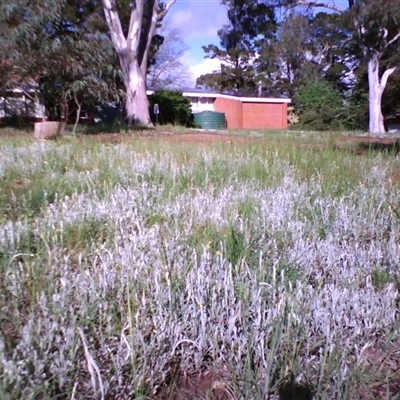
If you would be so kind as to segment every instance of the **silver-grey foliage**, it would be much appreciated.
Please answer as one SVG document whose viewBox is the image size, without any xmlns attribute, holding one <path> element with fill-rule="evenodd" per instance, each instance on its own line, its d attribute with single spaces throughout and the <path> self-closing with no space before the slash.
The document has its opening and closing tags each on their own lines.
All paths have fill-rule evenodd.
<svg viewBox="0 0 400 400">
<path fill-rule="evenodd" d="M 225 185 L 206 185 L 173 192 L 183 177 L 193 176 L 199 166 L 179 163 L 170 153 L 159 156 L 124 151 L 121 145 L 111 151 L 103 146 L 97 155 L 111 164 L 122 158 L 130 167 L 116 171 L 121 183 L 105 192 L 94 186 L 88 191 L 57 200 L 32 221 L 25 218 L 4 223 L 0 228 L 0 248 L 3 255 L 1 294 L 2 325 L 18 318 L 20 331 L 12 332 L 13 346 L 4 346 L 8 339 L 0 334 L 1 392 L 10 394 L 8 398 L 45 398 L 59 394 L 66 398 L 124 398 L 156 395 L 176 365 L 183 371 L 199 370 L 208 363 L 228 371 L 236 397 L 243 399 L 265 399 L 276 391 L 282 380 L 292 374 L 299 383 L 311 383 L 316 399 L 360 398 L 359 386 L 367 370 L 366 349 L 390 342 L 399 329 L 399 294 L 394 281 L 378 289 L 372 280 L 374 271 L 385 271 L 394 276 L 398 273 L 400 227 L 386 201 L 395 202 L 400 193 L 381 184 L 387 173 L 384 161 L 379 160 L 364 181 L 344 196 L 324 195 L 318 173 L 310 180 L 300 180 L 291 165 L 284 160 L 275 159 L 284 177 L 268 186 L 255 180 L 245 181 L 233 172 L 248 160 L 239 158 L 232 161 L 232 173 Z M 50 144 L 36 144 L 27 149 L 6 149 L 0 163 L 0 170 L 5 171 L 11 156 L 17 169 L 36 168 L 43 162 L 47 150 L 57 151 L 60 158 L 69 158 L 69 146 L 63 145 L 58 151 Z M 68 234 L 89 222 L 104 234 L 101 240 L 87 239 L 86 248 L 72 246 Z M 64 178 L 96 180 L 97 169 L 68 172 Z M 152 179 L 155 169 L 172 181 L 169 189 Z M 217 160 L 219 155 L 211 150 L 203 154 L 204 163 Z M 20 245 L 28 234 L 36 247 L 31 249 Z M 205 240 L 208 231 L 214 232 L 209 241 Z"/>
</svg>

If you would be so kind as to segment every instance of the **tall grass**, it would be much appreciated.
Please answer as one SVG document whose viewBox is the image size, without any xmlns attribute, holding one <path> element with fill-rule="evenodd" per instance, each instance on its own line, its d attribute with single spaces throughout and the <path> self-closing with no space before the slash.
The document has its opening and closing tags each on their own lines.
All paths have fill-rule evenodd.
<svg viewBox="0 0 400 400">
<path fill-rule="evenodd" d="M 293 141 L 271 141 L 248 145 L 222 144 L 199 146 L 134 139 L 117 145 L 74 141 L 11 143 L 4 139 L 0 145 L 1 200 L 0 237 L 0 399 L 173 398 L 217 397 L 218 389 L 231 399 L 359 399 L 376 398 L 379 389 L 392 394 L 398 378 L 391 364 L 400 361 L 395 347 L 399 326 L 399 308 L 400 222 L 392 209 L 399 206 L 399 185 L 389 177 L 399 165 L 394 156 L 369 154 L 361 157 L 329 148 L 300 147 Z M 183 376 L 205 382 L 212 370 L 216 378 L 206 387 L 185 388 Z"/>
</svg>

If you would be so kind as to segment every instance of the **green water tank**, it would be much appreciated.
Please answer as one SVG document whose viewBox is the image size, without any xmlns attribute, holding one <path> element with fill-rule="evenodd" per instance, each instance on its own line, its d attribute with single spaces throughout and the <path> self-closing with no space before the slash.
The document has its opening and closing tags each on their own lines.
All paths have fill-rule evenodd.
<svg viewBox="0 0 400 400">
<path fill-rule="evenodd" d="M 222 129 L 226 128 L 226 122 L 225 113 L 218 112 L 212 111 L 202 111 L 204 112 L 194 113 L 194 119 L 195 123 L 199 125 L 204 129 Z"/>
</svg>

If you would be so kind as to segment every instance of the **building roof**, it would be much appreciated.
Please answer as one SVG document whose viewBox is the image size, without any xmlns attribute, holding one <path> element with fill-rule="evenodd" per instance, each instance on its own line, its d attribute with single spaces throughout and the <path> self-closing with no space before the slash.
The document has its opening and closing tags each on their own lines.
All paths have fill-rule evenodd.
<svg viewBox="0 0 400 400">
<path fill-rule="evenodd" d="M 224 93 L 212 91 L 205 89 L 190 89 L 186 90 L 180 90 L 185 97 L 189 97 L 212 98 L 224 98 L 236 100 L 239 100 L 243 102 L 254 103 L 291 103 L 291 99 L 287 98 L 277 98 L 259 97 L 255 97 L 239 96 L 231 94 Z M 154 93 L 154 90 L 147 90 L 147 94 L 149 95 Z"/>
<path fill-rule="evenodd" d="M 221 93 L 213 92 L 200 92 L 192 91 L 184 91 L 182 95 L 189 97 L 195 97 L 218 98 L 224 98 L 236 100 L 239 100 L 243 102 L 262 103 L 291 103 L 291 99 L 287 98 L 279 98 L 257 97 L 251 97 L 241 96 L 241 97 L 233 95 Z"/>
</svg>

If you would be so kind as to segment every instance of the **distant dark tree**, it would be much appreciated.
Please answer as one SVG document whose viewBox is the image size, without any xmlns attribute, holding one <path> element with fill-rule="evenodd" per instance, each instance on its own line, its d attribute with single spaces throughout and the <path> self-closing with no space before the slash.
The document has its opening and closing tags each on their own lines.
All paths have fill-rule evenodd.
<svg viewBox="0 0 400 400">
<path fill-rule="evenodd" d="M 348 31 L 340 26 L 344 25 L 339 15 L 323 13 L 313 14 L 306 10 L 299 13 L 291 11 L 281 22 L 273 49 L 269 50 L 270 45 L 265 48 L 266 53 L 261 52 L 258 62 L 260 70 L 270 74 L 270 84 L 276 87 L 277 91 L 290 97 L 294 95 L 299 87 L 317 79 L 328 79 L 336 86 L 344 91 L 348 88 L 347 84 L 345 62 L 348 58 L 348 53 L 341 47 L 349 35 Z M 271 50 L 274 54 L 273 58 L 275 65 L 271 66 Z M 274 71 L 272 77 L 270 71 Z"/>
<path fill-rule="evenodd" d="M 231 89 L 231 85 L 225 81 L 224 76 L 220 71 L 215 71 L 210 73 L 204 74 L 198 77 L 196 81 L 196 87 L 201 88 L 207 89 L 218 92 L 223 91 L 226 86 L 228 91 Z"/>
<path fill-rule="evenodd" d="M 343 128 L 343 120 L 346 114 L 346 110 L 344 106 L 342 97 L 339 91 L 333 86 L 327 82 L 322 80 L 315 80 L 300 88 L 294 96 L 293 100 L 301 123 L 305 127 L 315 130 L 330 130 Z"/>
<path fill-rule="evenodd" d="M 224 91 L 231 91 L 249 94 L 256 94 L 259 86 L 257 72 L 253 65 L 253 63 L 262 44 L 263 43 L 272 39 L 276 32 L 277 24 L 276 16 L 273 8 L 261 2 L 256 2 L 248 0 L 224 0 L 223 3 L 227 6 L 229 23 L 217 32 L 220 38 L 220 47 L 214 45 L 204 46 L 203 48 L 206 54 L 206 58 L 217 59 L 221 61 L 221 71 L 199 77 L 197 81 L 197 86 Z"/>
</svg>

